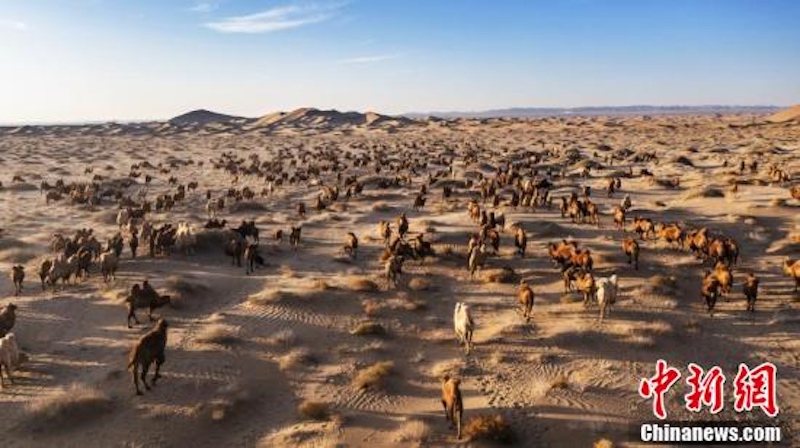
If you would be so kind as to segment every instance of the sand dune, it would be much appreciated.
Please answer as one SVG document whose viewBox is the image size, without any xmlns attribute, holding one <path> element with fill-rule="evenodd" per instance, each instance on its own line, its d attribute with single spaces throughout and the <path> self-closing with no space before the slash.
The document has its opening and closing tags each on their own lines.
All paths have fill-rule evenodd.
<svg viewBox="0 0 800 448">
<path fill-rule="evenodd" d="M 790 108 L 779 111 L 774 114 L 767 117 L 767 121 L 776 123 L 793 122 L 800 122 L 800 105 L 797 105 Z"/>
</svg>

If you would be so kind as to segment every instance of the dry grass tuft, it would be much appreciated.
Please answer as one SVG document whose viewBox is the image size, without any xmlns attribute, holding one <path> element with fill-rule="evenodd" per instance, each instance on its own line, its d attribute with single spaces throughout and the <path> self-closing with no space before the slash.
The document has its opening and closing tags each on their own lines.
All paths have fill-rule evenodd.
<svg viewBox="0 0 800 448">
<path fill-rule="evenodd" d="M 499 351 L 494 351 L 490 356 L 488 360 L 488 364 L 493 367 L 498 367 L 506 362 L 509 358 L 504 353 Z"/>
<path fill-rule="evenodd" d="M 281 278 L 288 279 L 296 278 L 300 278 L 302 276 L 293 270 L 291 266 L 285 265 L 281 265 L 279 269 L 280 275 L 281 273 Z"/>
<path fill-rule="evenodd" d="M 650 308 L 654 308 L 668 310 L 675 310 L 678 306 L 678 301 L 675 297 L 675 293 L 671 293 L 663 294 L 653 291 L 650 286 L 646 285 L 642 287 L 636 288 L 628 295 L 634 298 L 634 302 Z"/>
<path fill-rule="evenodd" d="M 368 317 L 376 317 L 383 306 L 381 302 L 371 299 L 366 299 L 362 301 L 362 307 L 364 314 Z"/>
<path fill-rule="evenodd" d="M 650 177 L 647 181 L 649 186 L 656 186 L 668 189 L 672 189 L 676 187 L 674 179 L 666 178 L 662 178 Z"/>
<path fill-rule="evenodd" d="M 352 385 L 357 389 L 368 389 L 366 388 L 376 389 L 382 387 L 387 376 L 393 372 L 394 368 L 394 361 L 381 361 L 358 371 L 352 381 Z"/>
<path fill-rule="evenodd" d="M 503 284 L 519 283 L 520 277 L 514 270 L 514 269 L 508 266 L 497 269 L 490 269 L 483 272 L 483 280 L 487 283 L 505 283 Z"/>
<path fill-rule="evenodd" d="M 404 422 L 394 433 L 393 441 L 399 443 L 408 443 L 420 446 L 426 442 L 431 433 L 430 427 L 423 420 L 412 419 Z"/>
<path fill-rule="evenodd" d="M 611 440 L 604 438 L 603 438 L 593 443 L 593 447 L 596 448 L 614 448 L 614 444 Z"/>
<path fill-rule="evenodd" d="M 415 277 L 408 282 L 408 286 L 410 290 L 417 291 L 426 291 L 431 289 L 432 284 L 430 280 L 426 278 L 422 277 Z"/>
<path fill-rule="evenodd" d="M 563 374 L 559 374 L 551 380 L 550 385 L 550 390 L 559 389 L 569 389 L 569 380 L 567 376 Z"/>
<path fill-rule="evenodd" d="M 785 207 L 787 203 L 786 199 L 780 198 L 774 198 L 769 201 L 770 206 L 775 207 Z"/>
<path fill-rule="evenodd" d="M 113 400 L 102 391 L 86 384 L 73 384 L 65 390 L 33 400 L 26 405 L 26 421 L 25 426 L 32 431 L 41 432 L 55 432 L 63 429 L 70 428 L 100 417 L 108 412 L 113 406 Z"/>
<path fill-rule="evenodd" d="M 651 276 L 647 284 L 647 291 L 652 294 L 664 295 L 668 296 L 674 294 L 677 287 L 677 279 L 672 276 L 658 275 Z"/>
<path fill-rule="evenodd" d="M 428 305 L 424 301 L 420 299 L 408 298 L 402 302 L 404 309 L 408 311 L 423 311 L 428 309 Z"/>
<path fill-rule="evenodd" d="M 341 428 L 342 424 L 335 416 L 330 421 L 320 422 L 314 422 L 308 421 L 301 424 L 290 425 L 273 432 L 259 440 L 254 444 L 248 445 L 260 448 L 286 447 L 309 448 L 341 448 L 347 445 L 341 440 L 342 432 Z"/>
<path fill-rule="evenodd" d="M 208 292 L 210 288 L 207 284 L 191 276 L 174 275 L 167 278 L 165 282 L 167 287 L 170 291 L 175 292 L 180 297 L 192 297 L 203 294 Z"/>
<path fill-rule="evenodd" d="M 535 353 L 528 356 L 527 359 L 530 362 L 541 364 L 552 364 L 556 363 L 560 359 L 558 355 L 554 353 L 549 353 L 542 352 L 538 353 Z"/>
<path fill-rule="evenodd" d="M 215 324 L 211 325 L 208 325 L 196 336 L 197 342 L 227 345 L 235 343 L 239 341 L 239 334 L 240 328 L 222 324 Z"/>
<path fill-rule="evenodd" d="M 327 421 L 330 417 L 330 413 L 327 404 L 321 402 L 305 401 L 298 406 L 297 410 L 300 417 L 308 420 Z"/>
<path fill-rule="evenodd" d="M 372 352 L 377 353 L 384 352 L 388 349 L 388 344 L 384 341 L 375 339 L 368 342 L 360 346 L 358 350 L 359 353 L 367 353 Z"/>
<path fill-rule="evenodd" d="M 259 306 L 263 306 L 280 303 L 291 299 L 296 296 L 294 294 L 280 289 L 274 289 L 276 290 L 263 291 L 255 294 L 248 297 L 248 302 L 253 305 Z"/>
<path fill-rule="evenodd" d="M 455 248 L 451 245 L 446 245 L 439 248 L 437 248 L 436 251 L 440 256 L 445 257 L 452 256 L 455 252 Z"/>
<path fill-rule="evenodd" d="M 293 330 L 289 329 L 285 329 L 274 333 L 271 337 L 267 339 L 267 344 L 271 346 L 281 347 L 285 349 L 291 348 L 295 344 L 298 342 L 298 338 L 296 334 Z"/>
<path fill-rule="evenodd" d="M 315 279 L 312 283 L 310 288 L 313 290 L 318 291 L 327 291 L 333 289 L 333 287 L 323 279 Z"/>
<path fill-rule="evenodd" d="M 501 415 L 497 414 L 492 416 L 486 415 L 474 417 L 467 422 L 463 431 L 466 436 L 471 440 L 480 440 L 504 444 L 513 444 L 516 439 L 514 432 L 510 426 Z"/>
<path fill-rule="evenodd" d="M 387 332 L 385 328 L 380 324 L 370 321 L 365 321 L 360 323 L 350 330 L 350 334 L 354 335 L 363 336 L 386 336 Z"/>
<path fill-rule="evenodd" d="M 366 278 L 360 277 L 352 277 L 347 279 L 347 288 L 352 291 L 361 292 L 372 292 L 377 291 L 379 287 L 376 282 Z"/>
<path fill-rule="evenodd" d="M 279 367 L 281 371 L 291 370 L 304 365 L 315 363 L 316 359 L 308 348 L 302 348 L 297 348 L 278 358 Z"/>
<path fill-rule="evenodd" d="M 328 207 L 331 211 L 340 213 L 344 213 L 350 210 L 350 205 L 346 202 L 337 202 L 332 204 Z"/>
<path fill-rule="evenodd" d="M 687 200 L 701 198 L 723 198 L 725 195 L 723 191 L 718 188 L 711 187 L 707 186 L 701 187 L 694 187 L 686 191 L 680 198 L 682 200 Z"/>
<path fill-rule="evenodd" d="M 650 349 L 655 348 L 657 345 L 656 339 L 651 336 L 644 334 L 636 333 L 627 338 L 627 341 L 632 344 L 641 348 L 645 348 Z"/>
</svg>

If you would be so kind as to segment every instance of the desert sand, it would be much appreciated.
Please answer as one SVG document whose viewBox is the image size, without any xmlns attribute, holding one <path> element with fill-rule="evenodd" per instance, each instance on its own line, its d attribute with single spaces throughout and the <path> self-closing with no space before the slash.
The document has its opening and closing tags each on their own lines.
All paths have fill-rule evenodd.
<svg viewBox="0 0 800 448">
<path fill-rule="evenodd" d="M 0 393 L 0 444 L 4 447 L 432 446 L 483 445 L 485 441 L 457 441 L 441 410 L 440 379 L 445 373 L 460 377 L 466 418 L 500 415 L 514 433 L 516 446 L 589 446 L 603 439 L 617 446 L 635 446 L 629 428 L 652 418 L 651 403 L 636 393 L 641 378 L 652 376 L 656 359 L 664 358 L 684 372 L 688 363 L 722 367 L 731 383 L 738 364 L 771 361 L 778 366 L 779 423 L 787 435 L 800 431 L 799 298 L 792 280 L 780 270 L 784 258 L 800 256 L 800 204 L 788 192 L 800 169 L 800 127 L 795 120 L 771 124 L 764 115 L 420 120 L 303 110 L 251 120 L 8 128 L 0 131 L 0 272 L 0 305 L 17 304 L 16 334 L 26 358 Z M 170 211 L 147 214 L 154 224 L 188 222 L 197 230 L 197 251 L 149 257 L 143 243 L 135 260 L 125 246 L 116 279 L 105 284 L 95 264 L 88 279 L 41 291 L 37 273 L 40 260 L 53 255 L 49 245 L 54 233 L 72 236 L 78 228 L 91 228 L 102 243 L 116 233 L 118 204 L 111 195 L 96 205 L 72 204 L 68 198 L 48 204 L 38 187 L 42 181 L 88 182 L 97 174 L 102 185 L 129 178 L 130 166 L 147 161 L 157 168 L 138 170 L 154 177 L 149 185 L 139 176 L 122 192 L 138 201 L 176 190 L 167 179 L 200 184 Z M 467 269 L 467 243 L 478 226 L 468 218 L 467 202 L 477 195 L 477 180 L 512 162 L 526 163 L 536 154 L 541 177 L 552 167 L 554 207 L 510 207 L 508 189 L 502 191 L 500 205 L 480 204 L 523 226 L 529 238 L 526 258 L 515 256 L 511 231 L 502 232 L 500 251 L 473 280 Z M 610 214 L 627 193 L 634 204 L 629 214 L 725 234 L 738 240 L 742 256 L 733 269 L 735 285 L 710 318 L 699 295 L 702 272 L 713 266 L 660 240 L 641 240 L 640 269 L 630 267 L 619 246 L 631 229 L 616 230 Z M 136 397 L 126 365 L 129 349 L 151 326 L 141 309 L 141 325 L 126 328 L 124 298 L 132 284 L 147 278 L 159 292 L 173 295 L 173 304 L 155 311 L 171 323 L 162 380 L 151 390 Z M 619 298 L 601 325 L 596 306 L 584 307 L 578 292 L 564 293 L 561 274 L 548 257 L 546 243 L 570 238 L 593 252 L 596 276 L 619 275 Z M 290 173 L 339 158 L 343 179 L 355 175 L 364 185 L 363 193 L 316 210 L 314 202 L 324 185 L 336 185 L 335 170 L 278 186 L 271 195 L 260 195 L 267 184 L 261 175 L 232 174 L 213 165 L 227 151 L 248 166 L 253 156 L 280 164 Z M 207 189 L 216 197 L 247 186 L 257 193 L 253 200 L 229 200 L 219 215 L 232 228 L 245 219 L 257 222 L 264 264 L 249 276 L 223 253 L 224 230 L 205 230 Z M 407 260 L 397 288 L 388 288 L 379 259 L 384 247 L 375 227 L 380 220 L 392 221 L 405 211 L 412 237 L 422 232 L 438 254 L 423 261 Z M 558 198 L 589 185 L 601 213 L 601 226 L 576 224 L 559 214 Z M 720 415 L 692 414 L 683 408 L 684 383 L 669 392 L 668 410 L 671 420 L 765 420 L 762 412 L 735 414 L 729 394 Z M 474 350 L 467 356 L 452 331 L 453 307 L 458 300 L 470 304 L 475 321 Z M 526 323 L 516 311 L 518 279 L 526 279 L 536 293 L 532 319 Z M 748 270 L 762 278 L 756 313 L 748 314 L 740 280 Z M 439 162 L 452 160 L 453 173 L 428 186 L 427 203 L 420 211 L 411 207 L 428 174 L 449 169 Z M 276 230 L 302 225 L 302 241 L 296 249 L 272 238 Z M 24 292 L 16 298 L 9 274 L 17 262 L 27 268 Z M 382 370 L 365 389 L 353 382 L 360 372 L 383 361 Z M 348 230 L 358 235 L 360 246 L 356 260 L 342 254 Z M 622 189 L 609 199 L 604 190 L 608 176 L 620 176 Z M 789 173 L 790 182 L 773 182 L 768 173 L 771 164 Z M 393 179 L 397 173 L 412 178 L 396 187 L 379 188 L 380 179 Z M 757 171 L 738 174 L 738 161 L 759 161 Z M 413 173 L 392 170 L 405 160 L 423 164 Z M 515 275 L 491 279 L 491 271 L 507 266 Z M 442 200 L 443 184 L 456 186 L 450 200 Z M 294 210 L 300 200 L 309 208 L 304 218 Z"/>
</svg>

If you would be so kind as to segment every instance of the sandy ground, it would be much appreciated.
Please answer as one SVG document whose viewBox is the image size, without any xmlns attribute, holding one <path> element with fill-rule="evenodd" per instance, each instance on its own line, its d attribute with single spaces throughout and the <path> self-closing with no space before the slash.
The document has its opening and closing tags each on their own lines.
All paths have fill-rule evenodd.
<svg viewBox="0 0 800 448">
<path fill-rule="evenodd" d="M 15 302 L 19 307 L 15 332 L 28 359 L 0 394 L 0 445 L 5 447 L 366 446 L 446 446 L 458 444 L 441 411 L 439 377 L 446 371 L 461 376 L 466 418 L 502 414 L 517 436 L 516 446 L 588 446 L 604 437 L 618 446 L 631 446 L 630 426 L 652 419 L 649 402 L 637 396 L 639 379 L 652 375 L 656 359 L 664 358 L 685 373 L 687 363 L 723 367 L 731 385 L 737 364 L 770 361 L 778 366 L 778 398 L 785 435 L 800 431 L 799 298 L 779 265 L 786 256 L 799 257 L 800 207 L 785 185 L 770 184 L 766 169 L 774 162 L 798 179 L 800 125 L 749 126 L 750 116 L 453 121 L 405 130 L 314 134 L 190 133 L 168 136 L 29 135 L 0 137 L 0 229 L 0 270 L 8 274 L 14 262 L 26 265 L 25 293 L 15 299 L 9 275 L 0 278 L 0 304 Z M 534 318 L 527 324 L 516 312 L 516 284 L 471 280 L 466 267 L 467 240 L 475 228 L 465 209 L 472 192 L 461 188 L 444 204 L 440 188 L 432 188 L 423 211 L 410 209 L 424 176 L 401 188 L 379 189 L 368 182 L 364 194 L 317 212 L 311 205 L 321 187 L 303 184 L 281 186 L 272 196 L 227 209 L 219 216 L 233 223 L 254 218 L 263 233 L 261 247 L 268 264 L 249 277 L 212 243 L 201 244 L 195 255 L 131 258 L 126 245 L 117 279 L 105 284 L 95 267 L 89 280 L 42 292 L 36 272 L 53 233 L 89 227 L 104 241 L 116 231 L 116 205 L 111 200 L 93 208 L 61 202 L 46 205 L 37 187 L 42 180 L 88 181 L 87 167 L 108 178 L 125 178 L 132 163 L 194 160 L 205 165 L 178 165 L 168 174 L 145 170 L 156 178 L 146 190 L 147 198 L 172 190 L 166 178 L 200 182 L 200 188 L 169 213 L 152 213 L 153 223 L 188 221 L 200 229 L 205 219 L 205 189 L 219 194 L 231 186 L 231 176 L 208 163 L 224 151 L 270 159 L 282 148 L 296 153 L 333 149 L 341 154 L 383 155 L 384 162 L 409 158 L 434 161 L 441 154 L 454 154 L 456 179 L 546 150 L 578 149 L 581 157 L 569 165 L 562 156 L 542 159 L 541 166 L 563 168 L 568 176 L 556 180 L 556 198 L 589 184 L 603 214 L 600 228 L 563 219 L 557 210 L 499 207 L 509 220 L 524 224 L 530 238 L 527 258 L 514 257 L 511 233 L 503 234 L 500 255 L 489 259 L 488 268 L 510 267 L 534 286 Z M 620 249 L 623 233 L 614 229 L 610 214 L 625 193 L 632 197 L 634 215 L 711 229 L 737 238 L 743 253 L 734 278 L 751 269 L 762 278 L 757 314 L 747 314 L 740 280 L 709 319 L 698 296 L 703 263 L 661 241 L 643 241 L 640 270 L 630 267 Z M 128 350 L 149 325 L 126 328 L 123 292 L 147 276 L 157 289 L 175 295 L 175 305 L 157 311 L 171 323 L 164 377 L 153 390 L 136 397 L 126 365 Z M 584 308 L 576 293 L 564 296 L 560 274 L 547 257 L 545 243 L 571 237 L 594 252 L 597 276 L 620 275 L 621 296 L 603 325 L 597 323 L 597 308 Z M 383 248 L 374 228 L 379 220 L 392 220 L 406 210 L 412 234 L 424 231 L 442 257 L 407 264 L 398 289 L 387 289 L 378 258 Z M 670 392 L 667 409 L 672 420 L 764 420 L 762 413 L 734 414 L 729 393 L 723 413 L 692 415 L 682 407 L 684 383 Z M 455 301 L 469 302 L 476 318 L 475 350 L 468 357 L 458 345 L 451 326 Z M 358 390 L 350 383 L 358 370 L 385 359 L 395 362 L 382 387 Z M 297 251 L 268 237 L 297 223 L 303 225 L 303 242 Z M 578 174 L 584 164 L 629 149 L 631 154 L 583 179 Z M 296 409 L 305 401 L 326 403 L 330 417 L 321 421 L 305 420 Z M 626 173 L 631 165 L 638 176 L 622 178 L 622 191 L 609 199 L 603 190 L 608 173 Z M 760 161 L 758 172 L 741 176 L 737 193 L 729 190 L 741 158 Z M 362 245 L 354 262 L 341 255 L 347 230 L 357 233 Z M 384 336 L 354 335 L 350 331 L 365 319 L 384 326 Z M 680 188 L 670 189 L 637 174 L 644 167 L 661 179 L 680 177 Z M 264 180 L 243 175 L 236 186 L 262 191 Z M 351 167 L 344 174 L 374 179 L 374 166 Z M 355 279 L 372 279 L 380 289 L 357 291 Z M 298 219 L 293 208 L 300 199 L 310 205 L 307 217 Z M 632 162 L 634 154 L 654 151 L 659 161 Z M 466 152 L 477 153 L 482 163 L 464 164 Z M 408 287 L 411 279 L 426 279 L 423 291 Z M 674 284 L 658 283 L 656 276 L 674 276 Z M 325 173 L 320 182 L 335 184 L 335 174 Z M 674 162 L 678 156 L 686 156 L 694 166 Z M 140 178 L 129 194 L 145 189 Z"/>
</svg>

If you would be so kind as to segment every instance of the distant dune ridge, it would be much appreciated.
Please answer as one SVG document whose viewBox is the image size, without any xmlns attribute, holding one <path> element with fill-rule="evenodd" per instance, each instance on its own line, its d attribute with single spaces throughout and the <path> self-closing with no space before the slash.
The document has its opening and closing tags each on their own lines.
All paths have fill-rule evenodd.
<svg viewBox="0 0 800 448">
<path fill-rule="evenodd" d="M 114 122 L 83 124 L 0 126 L 0 135 L 46 136 L 89 135 L 169 135 L 185 133 L 214 134 L 275 133 L 292 133 L 355 132 L 363 130 L 382 130 L 388 132 L 411 126 L 423 126 L 432 120 L 418 120 L 401 116 L 388 116 L 373 112 L 342 112 L 335 110 L 323 110 L 312 108 L 301 108 L 290 112 L 275 112 L 256 118 L 241 117 L 223 114 L 203 109 L 190 111 L 165 121 L 158 121 L 134 123 L 118 123 Z"/>
<path fill-rule="evenodd" d="M 55 136 L 78 135 L 108 135 L 157 136 L 187 133 L 218 134 L 273 133 L 288 134 L 300 132 L 304 134 L 315 134 L 329 132 L 347 133 L 373 130 L 391 133 L 401 129 L 445 125 L 463 120 L 515 120 L 538 119 L 551 117 L 606 116 L 610 117 L 676 115 L 744 114 L 754 116 L 757 120 L 756 125 L 799 120 L 800 114 L 800 105 L 768 116 L 764 115 L 776 112 L 779 108 L 772 106 L 625 106 L 621 107 L 548 108 L 515 108 L 476 112 L 413 113 L 393 116 L 372 112 L 325 110 L 307 107 L 287 112 L 281 111 L 254 118 L 229 115 L 202 109 L 194 110 L 177 116 L 165 121 L 150 121 L 122 123 L 115 122 L 97 123 L 44 125 L 0 126 L 0 135 Z"/>
<path fill-rule="evenodd" d="M 392 117 L 372 112 L 361 113 L 357 112 L 340 112 L 336 110 L 321 110 L 313 108 L 302 108 L 289 112 L 277 112 L 266 115 L 258 119 L 248 127 L 249 130 L 264 129 L 285 129 L 289 128 L 304 129 L 324 129 L 329 130 L 338 128 L 369 127 L 392 127 L 419 124 L 415 120 L 405 117 Z"/>
<path fill-rule="evenodd" d="M 174 117 L 167 122 L 172 125 L 182 126 L 187 125 L 206 125 L 214 123 L 225 123 L 240 120 L 245 120 L 244 118 L 217 113 L 203 109 L 199 109 Z"/>
<path fill-rule="evenodd" d="M 633 105 L 631 106 L 608 106 L 564 108 L 536 107 L 522 107 L 476 111 L 445 111 L 422 113 L 409 113 L 404 115 L 416 118 L 434 117 L 447 118 L 535 118 L 561 116 L 625 116 L 648 115 L 696 115 L 719 114 L 764 114 L 774 112 L 781 108 L 774 106 L 728 106 L 716 105 L 694 106 L 667 106 Z"/>
<path fill-rule="evenodd" d="M 789 108 L 780 111 L 774 114 L 769 116 L 766 120 L 770 122 L 776 123 L 793 122 L 800 122 L 800 105 L 796 105 Z"/>
</svg>

